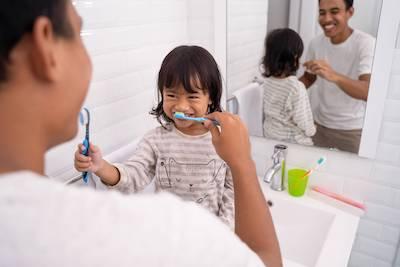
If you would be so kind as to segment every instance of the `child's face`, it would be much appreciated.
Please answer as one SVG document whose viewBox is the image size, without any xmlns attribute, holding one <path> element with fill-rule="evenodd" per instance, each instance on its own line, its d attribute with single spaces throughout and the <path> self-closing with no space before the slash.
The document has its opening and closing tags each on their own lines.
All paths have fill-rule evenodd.
<svg viewBox="0 0 400 267">
<path fill-rule="evenodd" d="M 163 93 L 163 109 L 165 113 L 169 118 L 173 120 L 176 128 L 186 134 L 194 135 L 203 133 L 206 131 L 205 127 L 201 124 L 197 122 L 179 119 L 174 118 L 173 114 L 176 112 L 183 112 L 186 116 L 195 117 L 202 117 L 207 114 L 208 107 L 211 103 L 209 96 L 209 94 L 200 89 L 194 88 L 195 93 L 190 93 L 186 91 L 181 84 L 179 86 L 171 88 L 164 88 Z"/>
</svg>

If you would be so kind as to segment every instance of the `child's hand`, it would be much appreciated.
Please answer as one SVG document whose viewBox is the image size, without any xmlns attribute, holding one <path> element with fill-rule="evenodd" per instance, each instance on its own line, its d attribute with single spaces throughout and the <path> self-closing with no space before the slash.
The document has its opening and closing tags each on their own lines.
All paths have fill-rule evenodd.
<svg viewBox="0 0 400 267">
<path fill-rule="evenodd" d="M 77 151 L 75 152 L 74 161 L 74 165 L 76 169 L 77 170 L 81 172 L 96 172 L 101 169 L 103 165 L 103 161 L 102 154 L 99 148 L 91 143 L 90 142 L 89 156 L 86 156 L 81 153 L 84 149 L 84 148 L 83 144 L 79 144 L 78 147 Z"/>
</svg>

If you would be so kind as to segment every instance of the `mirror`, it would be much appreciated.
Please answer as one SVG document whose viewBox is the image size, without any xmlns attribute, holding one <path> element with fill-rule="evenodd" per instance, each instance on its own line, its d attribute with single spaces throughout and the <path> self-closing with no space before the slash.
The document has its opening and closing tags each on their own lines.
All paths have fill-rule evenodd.
<svg viewBox="0 0 400 267">
<path fill-rule="evenodd" d="M 368 87 L 372 72 L 375 45 L 379 23 L 382 0 L 372 0 L 354 1 L 353 9 L 347 9 L 345 0 L 264 0 L 240 2 L 242 1 L 228 1 L 228 12 L 227 33 L 228 37 L 227 62 L 227 110 L 239 114 L 248 126 L 250 134 L 304 145 L 311 145 L 355 153 L 359 152 L 364 126 L 367 122 L 365 112 L 370 101 Z M 271 33 L 269 50 L 274 52 L 267 56 L 263 65 L 265 53 L 265 40 L 267 33 Z M 289 51 L 298 59 L 289 60 L 283 56 L 273 58 L 284 50 Z M 301 40 L 303 49 L 295 46 L 296 34 Z M 291 28 L 295 33 L 285 30 L 278 33 L 275 29 Z M 285 42 L 289 37 L 291 41 L 286 48 Z M 290 68 L 276 68 L 278 66 L 285 66 Z M 282 61 L 276 64 L 276 58 Z"/>
</svg>

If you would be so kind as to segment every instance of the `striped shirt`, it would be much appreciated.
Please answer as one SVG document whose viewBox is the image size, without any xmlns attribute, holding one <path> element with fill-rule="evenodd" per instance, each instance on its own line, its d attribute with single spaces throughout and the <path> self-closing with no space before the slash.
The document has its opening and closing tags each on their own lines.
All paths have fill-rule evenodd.
<svg viewBox="0 0 400 267">
<path fill-rule="evenodd" d="M 265 79 L 264 86 L 263 108 L 264 112 L 263 130 L 264 136 L 284 141 L 307 145 L 313 145 L 311 137 L 315 134 L 316 130 L 308 96 L 304 84 L 298 80 L 295 76 L 291 76 L 281 79 L 270 77 Z"/>
<path fill-rule="evenodd" d="M 168 124 L 166 128 L 158 127 L 148 132 L 139 143 L 134 155 L 122 164 L 113 164 L 120 171 L 120 182 L 116 185 L 111 187 L 125 193 L 133 193 L 142 190 L 155 178 L 156 191 L 169 191 L 185 200 L 198 203 L 219 217 L 233 229 L 234 221 L 234 204 L 232 175 L 228 166 L 217 154 L 212 144 L 210 132 L 196 136 L 187 135 L 177 130 L 172 124 Z"/>
</svg>

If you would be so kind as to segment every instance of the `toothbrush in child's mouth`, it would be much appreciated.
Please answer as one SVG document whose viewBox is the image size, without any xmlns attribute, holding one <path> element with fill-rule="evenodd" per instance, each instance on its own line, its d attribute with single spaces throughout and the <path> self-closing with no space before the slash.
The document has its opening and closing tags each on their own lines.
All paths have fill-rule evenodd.
<svg viewBox="0 0 400 267">
<path fill-rule="evenodd" d="M 174 115 L 174 117 L 178 119 L 189 120 L 198 122 L 202 123 L 206 121 L 207 120 L 211 120 L 203 117 L 191 117 L 187 116 L 182 112 L 175 112 Z M 215 120 L 212 120 L 213 122 L 215 125 L 219 125 L 219 122 Z"/>
</svg>

